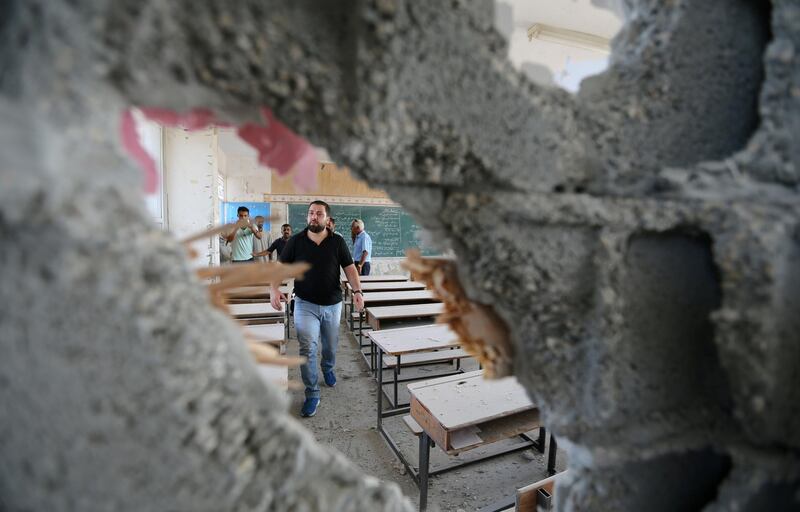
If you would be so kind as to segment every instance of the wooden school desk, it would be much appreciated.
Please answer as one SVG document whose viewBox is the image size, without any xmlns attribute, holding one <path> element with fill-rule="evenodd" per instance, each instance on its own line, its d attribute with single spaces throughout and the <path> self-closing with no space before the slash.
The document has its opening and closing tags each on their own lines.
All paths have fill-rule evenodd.
<svg viewBox="0 0 800 512">
<path fill-rule="evenodd" d="M 359 346 L 363 345 L 363 319 L 364 317 L 373 331 L 378 331 L 386 328 L 389 326 L 398 326 L 398 324 L 413 322 L 422 323 L 433 323 L 436 317 L 444 311 L 444 305 L 441 303 L 428 303 L 424 304 L 416 304 L 392 306 L 372 307 L 365 310 L 366 314 L 359 317 Z M 375 351 L 371 349 L 369 363 L 371 369 L 375 370 Z"/>
<path fill-rule="evenodd" d="M 373 307 L 395 305 L 440 302 L 434 295 L 431 290 L 402 290 L 371 292 L 364 293 L 364 308 Z M 348 317 L 351 332 L 356 329 L 354 323 L 360 319 L 360 312 L 353 312 Z M 352 296 L 351 298 L 351 311 L 352 309 Z"/>
<path fill-rule="evenodd" d="M 285 354 L 286 344 L 286 331 L 284 323 L 272 323 L 270 324 L 246 325 L 242 328 L 251 340 L 260 343 L 267 343 L 280 349 L 280 354 Z"/>
<path fill-rule="evenodd" d="M 513 378 L 485 380 L 481 370 L 467 373 L 417 382 L 407 385 L 411 396 L 411 417 L 421 429 L 419 445 L 419 471 L 410 471 L 417 481 L 420 491 L 420 510 L 425 510 L 427 505 L 428 477 L 460 466 L 533 446 L 543 453 L 545 444 L 545 431 L 540 422 L 539 411 L 530 400 L 521 385 Z M 484 457 L 431 471 L 429 467 L 430 444 L 434 443 L 448 455 L 457 455 L 470 450 L 516 436 L 522 437 L 523 443 L 491 453 Z M 555 450 L 550 450 L 548 461 L 548 471 L 555 469 Z M 539 432 L 538 440 L 531 439 L 525 433 L 538 428 Z M 551 437 L 551 447 L 555 443 Z"/>
<path fill-rule="evenodd" d="M 401 367 L 443 363 L 458 362 L 455 373 L 461 373 L 460 360 L 470 356 L 461 349 L 457 334 L 446 325 L 434 324 L 428 325 L 368 332 L 367 336 L 373 344 L 377 355 L 376 359 L 379 363 L 377 377 L 379 394 L 378 399 L 378 427 L 381 428 L 381 418 L 404 412 L 408 409 L 408 404 L 401 406 L 398 402 L 398 383 L 413 380 L 429 379 L 430 376 L 412 378 L 401 380 L 399 376 Z M 383 412 L 383 369 L 393 370 L 393 396 L 391 400 L 387 395 L 391 409 Z"/>
</svg>

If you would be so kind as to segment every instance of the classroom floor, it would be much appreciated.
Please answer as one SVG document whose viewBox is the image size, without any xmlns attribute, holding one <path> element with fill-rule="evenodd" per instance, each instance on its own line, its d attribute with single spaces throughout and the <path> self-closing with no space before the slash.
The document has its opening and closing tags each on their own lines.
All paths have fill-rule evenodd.
<svg viewBox="0 0 800 512">
<path fill-rule="evenodd" d="M 376 429 L 376 384 L 359 353 L 357 340 L 342 322 L 336 364 L 337 386 L 332 389 L 322 385 L 322 396 L 317 414 L 311 418 L 299 418 L 299 412 L 303 399 L 303 390 L 290 390 L 291 401 L 290 410 L 315 436 L 317 440 L 341 452 L 366 473 L 381 479 L 397 483 L 414 504 L 418 504 L 418 490 L 410 476 Z M 428 510 L 445 512 L 472 511 L 479 510 L 512 496 L 515 489 L 546 477 L 546 455 L 534 450 L 527 449 L 445 473 L 431 478 L 428 493 Z M 417 462 L 418 441 L 405 426 L 400 415 L 384 420 L 386 427 L 408 459 Z M 413 370 L 428 378 L 449 367 L 443 365 L 402 371 L 409 376 Z M 449 459 L 435 446 L 431 451 L 431 466 L 443 463 Z M 298 346 L 294 329 L 286 351 L 293 356 L 297 354 Z M 566 454 L 559 448 L 556 470 L 561 471 L 566 467 Z M 290 381 L 301 383 L 299 369 L 295 368 L 289 371 Z M 480 453 L 479 449 L 460 455 L 468 459 Z M 474 363 L 465 365 L 466 370 L 474 370 L 478 367 Z M 407 403 L 407 392 L 399 398 Z"/>
</svg>

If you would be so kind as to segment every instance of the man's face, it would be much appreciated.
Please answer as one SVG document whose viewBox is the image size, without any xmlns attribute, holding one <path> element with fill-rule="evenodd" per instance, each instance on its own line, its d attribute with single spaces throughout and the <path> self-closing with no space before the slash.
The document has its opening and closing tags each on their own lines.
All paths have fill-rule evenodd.
<svg viewBox="0 0 800 512">
<path fill-rule="evenodd" d="M 259 231 L 263 231 L 264 219 L 265 218 L 261 216 L 257 216 L 255 219 L 255 222 L 259 230 Z"/>
<path fill-rule="evenodd" d="M 361 231 L 360 230 L 358 223 L 354 222 L 351 225 L 351 234 L 354 236 L 359 235 L 357 234 Z"/>
<path fill-rule="evenodd" d="M 237 215 L 240 223 L 248 224 L 249 220 L 249 212 L 238 212 Z"/>
<path fill-rule="evenodd" d="M 308 230 L 314 233 L 321 233 L 325 228 L 328 217 L 324 206 L 315 204 L 309 206 L 307 221 L 308 219 Z"/>
<path fill-rule="evenodd" d="M 287 239 L 291 236 L 292 230 L 293 229 L 289 226 L 284 226 L 282 229 L 282 234 L 283 238 Z"/>
</svg>

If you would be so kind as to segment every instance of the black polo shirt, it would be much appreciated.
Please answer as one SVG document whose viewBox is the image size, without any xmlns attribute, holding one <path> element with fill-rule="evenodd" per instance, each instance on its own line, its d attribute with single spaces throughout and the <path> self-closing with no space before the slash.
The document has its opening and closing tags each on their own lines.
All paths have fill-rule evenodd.
<svg viewBox="0 0 800 512">
<path fill-rule="evenodd" d="M 273 243 L 269 246 L 268 251 L 271 252 L 276 251 L 277 255 L 276 259 L 279 258 L 285 246 L 289 241 L 283 239 L 285 238 L 281 237 L 273 241 Z"/>
<path fill-rule="evenodd" d="M 320 305 L 332 305 L 342 301 L 342 294 L 340 276 L 340 269 L 353 264 L 353 259 L 342 236 L 328 231 L 328 236 L 318 245 L 308 237 L 308 232 L 307 228 L 288 240 L 280 255 L 280 261 L 285 263 L 302 262 L 310 263 L 311 267 L 302 278 L 295 281 L 294 289 L 297 296 L 304 300 Z"/>
</svg>

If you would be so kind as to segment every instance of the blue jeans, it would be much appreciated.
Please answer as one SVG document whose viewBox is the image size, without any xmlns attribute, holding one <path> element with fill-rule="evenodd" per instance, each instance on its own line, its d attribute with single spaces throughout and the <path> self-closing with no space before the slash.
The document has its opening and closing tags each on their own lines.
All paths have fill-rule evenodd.
<svg viewBox="0 0 800 512">
<path fill-rule="evenodd" d="M 371 275 L 370 274 L 371 265 L 370 262 L 365 262 L 362 267 L 360 275 L 367 276 Z"/>
<path fill-rule="evenodd" d="M 307 358 L 307 362 L 300 367 L 302 380 L 305 386 L 305 394 L 307 398 L 320 396 L 317 367 L 317 353 L 321 340 L 322 356 L 321 368 L 325 372 L 330 371 L 334 368 L 338 339 L 342 302 L 326 306 L 317 304 L 295 297 L 294 318 L 295 326 L 299 343 L 299 355 Z"/>
</svg>

